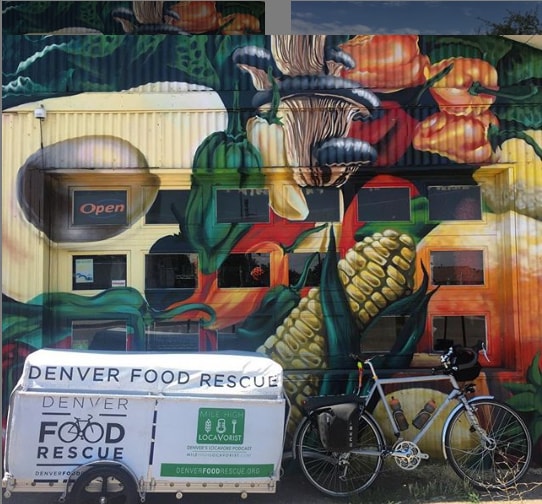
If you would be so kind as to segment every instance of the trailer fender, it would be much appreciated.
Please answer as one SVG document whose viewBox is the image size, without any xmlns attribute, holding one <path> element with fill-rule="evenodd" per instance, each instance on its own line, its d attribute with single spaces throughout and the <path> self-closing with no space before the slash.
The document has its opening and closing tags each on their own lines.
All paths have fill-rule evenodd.
<svg viewBox="0 0 542 504">
<path fill-rule="evenodd" d="M 138 501 L 142 503 L 146 500 L 146 490 L 143 478 L 138 479 L 134 472 L 124 463 L 116 461 L 94 461 L 80 466 L 73 472 L 77 475 L 71 475 L 67 482 L 63 493 L 59 499 L 59 503 L 73 504 L 77 504 L 78 498 L 88 485 L 94 480 L 100 478 L 114 478 L 120 481 L 124 487 L 123 491 L 126 495 L 126 504 L 131 504 Z M 103 491 L 107 491 L 105 486 Z"/>
</svg>

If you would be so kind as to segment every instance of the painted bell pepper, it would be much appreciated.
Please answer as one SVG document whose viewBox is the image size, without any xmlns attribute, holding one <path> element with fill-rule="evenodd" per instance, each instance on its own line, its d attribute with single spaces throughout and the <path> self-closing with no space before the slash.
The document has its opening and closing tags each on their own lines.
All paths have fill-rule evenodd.
<svg viewBox="0 0 542 504">
<path fill-rule="evenodd" d="M 220 14 L 216 8 L 216 2 L 212 1 L 185 1 L 183 0 L 171 6 L 170 9 L 178 14 L 179 18 L 172 23 L 179 27 L 184 31 L 194 34 L 198 34 L 217 31 L 222 23 Z"/>
<path fill-rule="evenodd" d="M 431 78 L 451 65 L 451 70 L 440 79 L 436 81 L 430 89 L 430 92 L 439 105 L 440 108 L 450 114 L 457 115 L 467 115 L 473 113 L 480 113 L 488 109 L 495 102 L 496 96 L 490 92 L 499 90 L 497 70 L 488 62 L 477 58 L 454 57 L 442 60 L 426 69 L 427 79 Z"/>
<path fill-rule="evenodd" d="M 264 117 L 256 116 L 247 120 L 247 135 L 252 144 L 259 149 L 262 157 L 262 170 L 265 175 L 265 186 L 269 194 L 270 206 L 276 215 L 294 221 L 304 220 L 307 216 L 309 211 L 305 197 L 301 189 L 294 180 L 292 170 L 288 165 L 286 157 L 284 132 L 283 127 L 279 122 L 270 122 Z"/>
<path fill-rule="evenodd" d="M 192 187 L 184 216 L 178 216 L 182 232 L 194 249 L 200 251 L 200 265 L 203 273 L 208 274 L 218 269 L 240 238 L 250 230 L 252 224 L 240 222 L 234 223 L 216 223 L 217 212 L 214 191 L 216 186 L 221 184 L 230 188 L 260 188 L 264 186 L 264 176 L 261 170 L 262 162 L 258 149 L 247 140 L 246 133 L 241 127 L 238 110 L 238 92 L 236 91 L 234 101 L 233 112 L 226 131 L 215 132 L 208 136 L 197 149 L 193 162 Z"/>
<path fill-rule="evenodd" d="M 460 116 L 441 111 L 430 116 L 416 126 L 413 142 L 414 148 L 422 151 L 426 151 L 444 156 L 457 163 L 478 164 L 486 163 L 495 161 L 497 157 L 492 147 L 488 134 L 491 127 L 498 127 L 499 122 L 496 116 L 488 110 L 478 115 Z"/>
<path fill-rule="evenodd" d="M 343 77 L 360 82 L 364 87 L 368 87 L 377 92 L 387 93 L 423 84 L 426 78 L 425 73 L 430 64 L 429 57 L 421 54 L 418 45 L 419 37 L 415 35 L 359 35 L 341 45 L 342 49 L 354 59 L 356 65 L 351 69 L 345 69 L 342 73 Z"/>
</svg>

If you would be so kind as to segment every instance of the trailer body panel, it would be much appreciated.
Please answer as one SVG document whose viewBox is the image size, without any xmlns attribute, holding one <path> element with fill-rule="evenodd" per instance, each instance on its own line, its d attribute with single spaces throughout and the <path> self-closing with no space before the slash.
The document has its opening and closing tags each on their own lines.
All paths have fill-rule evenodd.
<svg viewBox="0 0 542 504">
<path fill-rule="evenodd" d="M 62 491 L 89 466 L 103 462 L 120 464 L 132 474 L 141 492 L 203 491 L 238 492 L 243 488 L 257 492 L 274 492 L 279 478 L 284 439 L 287 402 L 282 389 L 282 368 L 272 360 L 255 353 L 165 354 L 151 353 L 97 352 L 47 349 L 31 353 L 26 360 L 22 376 L 11 397 L 7 428 L 3 486 L 12 491 Z"/>
</svg>

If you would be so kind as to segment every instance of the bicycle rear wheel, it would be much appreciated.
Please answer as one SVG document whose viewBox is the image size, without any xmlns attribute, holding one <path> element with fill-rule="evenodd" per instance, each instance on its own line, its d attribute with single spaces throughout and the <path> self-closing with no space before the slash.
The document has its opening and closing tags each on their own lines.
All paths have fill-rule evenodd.
<svg viewBox="0 0 542 504">
<path fill-rule="evenodd" d="M 480 427 L 486 434 L 485 439 L 470 420 L 466 408 L 460 408 L 449 421 L 444 436 L 444 448 L 447 459 L 453 469 L 461 478 L 465 478 L 475 487 L 485 489 L 503 489 L 511 486 L 521 479 L 528 470 L 532 453 L 532 443 L 527 427 L 519 415 L 509 406 L 492 399 L 472 400 L 473 413 Z"/>
<path fill-rule="evenodd" d="M 358 440 L 358 447 L 349 452 L 343 453 L 327 451 L 322 445 L 317 427 L 311 419 L 305 418 L 300 426 L 295 448 L 297 457 L 303 473 L 310 483 L 323 493 L 335 497 L 347 497 L 361 492 L 369 487 L 377 477 L 382 467 L 382 453 L 384 445 L 384 439 L 380 429 L 372 417 L 364 413 L 359 417 Z"/>
</svg>

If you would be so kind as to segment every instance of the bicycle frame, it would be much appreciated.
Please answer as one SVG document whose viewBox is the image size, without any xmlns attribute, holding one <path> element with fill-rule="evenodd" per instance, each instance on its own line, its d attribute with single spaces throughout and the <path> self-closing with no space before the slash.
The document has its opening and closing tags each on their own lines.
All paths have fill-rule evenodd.
<svg viewBox="0 0 542 504">
<path fill-rule="evenodd" d="M 363 364 L 367 364 L 371 371 L 371 376 L 373 383 L 367 394 L 363 395 L 366 404 L 369 404 L 375 393 L 377 393 L 384 406 L 390 425 L 396 438 L 400 438 L 400 430 L 395 419 L 391 408 L 387 400 L 384 390 L 384 385 L 398 384 L 442 381 L 446 381 L 450 383 L 452 388 L 446 398 L 435 410 L 429 419 L 412 440 L 413 443 L 418 444 L 451 401 L 456 400 L 463 404 L 469 412 L 468 400 L 459 386 L 454 376 L 450 375 L 443 375 L 419 376 L 395 378 L 379 378 L 371 362 L 366 360 Z M 458 408 L 462 405 L 458 403 Z"/>
</svg>

